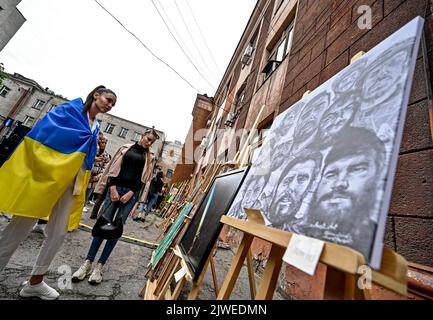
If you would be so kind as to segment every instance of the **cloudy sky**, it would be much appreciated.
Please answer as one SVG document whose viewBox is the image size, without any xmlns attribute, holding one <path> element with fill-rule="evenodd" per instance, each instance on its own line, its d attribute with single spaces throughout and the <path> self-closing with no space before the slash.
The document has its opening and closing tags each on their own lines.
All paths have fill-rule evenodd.
<svg viewBox="0 0 433 320">
<path fill-rule="evenodd" d="M 23 0 L 18 7 L 27 20 L 23 26 L 0 53 L 0 62 L 4 63 L 6 71 L 12 73 L 16 72 L 35 80 L 40 84 L 70 99 L 86 96 L 96 85 L 103 84 L 113 89 L 118 94 L 118 103 L 110 113 L 149 126 L 153 125 L 167 134 L 167 139 L 184 141 L 192 118 L 191 113 L 197 93 L 206 93 L 213 96 L 255 6 L 256 0 L 59 0 Z M 177 71 L 186 81 L 156 59 L 129 33 L 106 12 L 101 7 L 98 2 L 107 9 L 152 51 Z M 182 48 L 183 52 L 167 29 L 160 15 L 164 17 L 166 23 Z"/>
</svg>

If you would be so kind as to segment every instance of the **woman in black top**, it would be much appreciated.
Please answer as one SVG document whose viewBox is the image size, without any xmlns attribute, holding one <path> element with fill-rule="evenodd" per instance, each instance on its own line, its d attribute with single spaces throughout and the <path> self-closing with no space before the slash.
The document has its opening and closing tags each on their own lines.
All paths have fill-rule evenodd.
<svg viewBox="0 0 433 320">
<path fill-rule="evenodd" d="M 146 163 L 146 159 L 150 159 L 147 154 L 152 144 L 159 138 L 155 130 L 149 130 L 144 134 L 139 142 L 134 144 L 121 147 L 123 151 L 119 150 L 105 170 L 104 174 L 108 173 L 109 179 L 107 184 L 108 190 L 102 209 L 105 218 L 112 221 L 116 212 L 121 216 L 124 225 L 129 214 L 139 198 L 140 192 L 144 185 L 143 178 L 146 174 L 146 168 L 150 168 Z M 88 281 L 92 284 L 99 284 L 102 280 L 102 267 L 106 262 L 117 243 L 118 239 L 107 240 L 105 246 L 96 266 L 92 272 L 92 264 L 104 239 L 94 237 L 88 252 L 85 263 L 73 274 L 72 281 L 76 282 L 82 280 L 91 273 Z"/>
</svg>

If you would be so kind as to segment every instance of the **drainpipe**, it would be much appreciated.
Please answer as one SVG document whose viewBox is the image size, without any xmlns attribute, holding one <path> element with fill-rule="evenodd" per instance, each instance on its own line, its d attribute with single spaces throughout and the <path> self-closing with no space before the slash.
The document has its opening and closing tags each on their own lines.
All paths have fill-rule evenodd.
<svg viewBox="0 0 433 320">
<path fill-rule="evenodd" d="M 25 104 L 33 93 L 33 89 L 32 87 L 28 89 L 21 95 L 21 96 L 12 108 L 7 117 L 13 118 L 17 113 L 21 107 Z"/>
</svg>

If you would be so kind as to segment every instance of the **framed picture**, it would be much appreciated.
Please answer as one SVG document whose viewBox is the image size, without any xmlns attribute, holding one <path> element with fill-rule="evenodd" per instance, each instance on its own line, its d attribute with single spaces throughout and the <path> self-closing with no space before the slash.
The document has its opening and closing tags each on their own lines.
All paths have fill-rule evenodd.
<svg viewBox="0 0 433 320">
<path fill-rule="evenodd" d="M 418 50 L 424 22 L 422 18 L 417 17 L 372 49 L 358 60 L 347 67 L 275 118 L 271 128 L 228 214 L 241 219 L 245 218 L 244 208 L 260 209 L 268 226 L 351 247 L 362 253 L 373 268 L 380 267 L 386 219 L 390 203 L 394 178 Z"/>
<path fill-rule="evenodd" d="M 241 185 L 248 171 L 249 167 L 225 173 L 215 177 L 209 190 L 199 205 L 186 232 L 180 242 L 180 248 L 187 264 L 195 281 L 200 274 L 217 238 L 222 228 L 220 221 L 221 217 L 227 212 Z"/>
</svg>

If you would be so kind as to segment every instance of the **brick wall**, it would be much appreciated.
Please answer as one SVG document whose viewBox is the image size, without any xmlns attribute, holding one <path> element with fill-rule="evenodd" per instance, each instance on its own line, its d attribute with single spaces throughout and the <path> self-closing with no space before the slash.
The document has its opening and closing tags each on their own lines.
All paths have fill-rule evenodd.
<svg viewBox="0 0 433 320">
<path fill-rule="evenodd" d="M 302 97 L 305 90 L 313 90 L 348 65 L 351 57 L 361 50 L 366 52 L 418 15 L 426 18 L 425 30 L 429 55 L 430 74 L 433 70 L 433 46 L 431 0 L 409 0 L 343 1 L 339 0 L 329 1 L 304 1 L 300 0 L 294 39 L 280 106 L 281 113 Z M 421 53 L 418 57 L 398 165 L 385 239 L 385 244 L 398 252 L 410 261 L 433 266 L 433 145 L 431 134 L 425 75 Z M 310 277 L 290 267 L 283 268 L 280 285 L 285 292 L 293 297 L 307 299 L 315 299 L 323 283 L 323 265 L 314 277 Z M 358 14 L 356 9 L 362 4 L 371 5 L 373 18 L 373 28 L 369 30 L 360 30 L 357 25 Z"/>
</svg>

